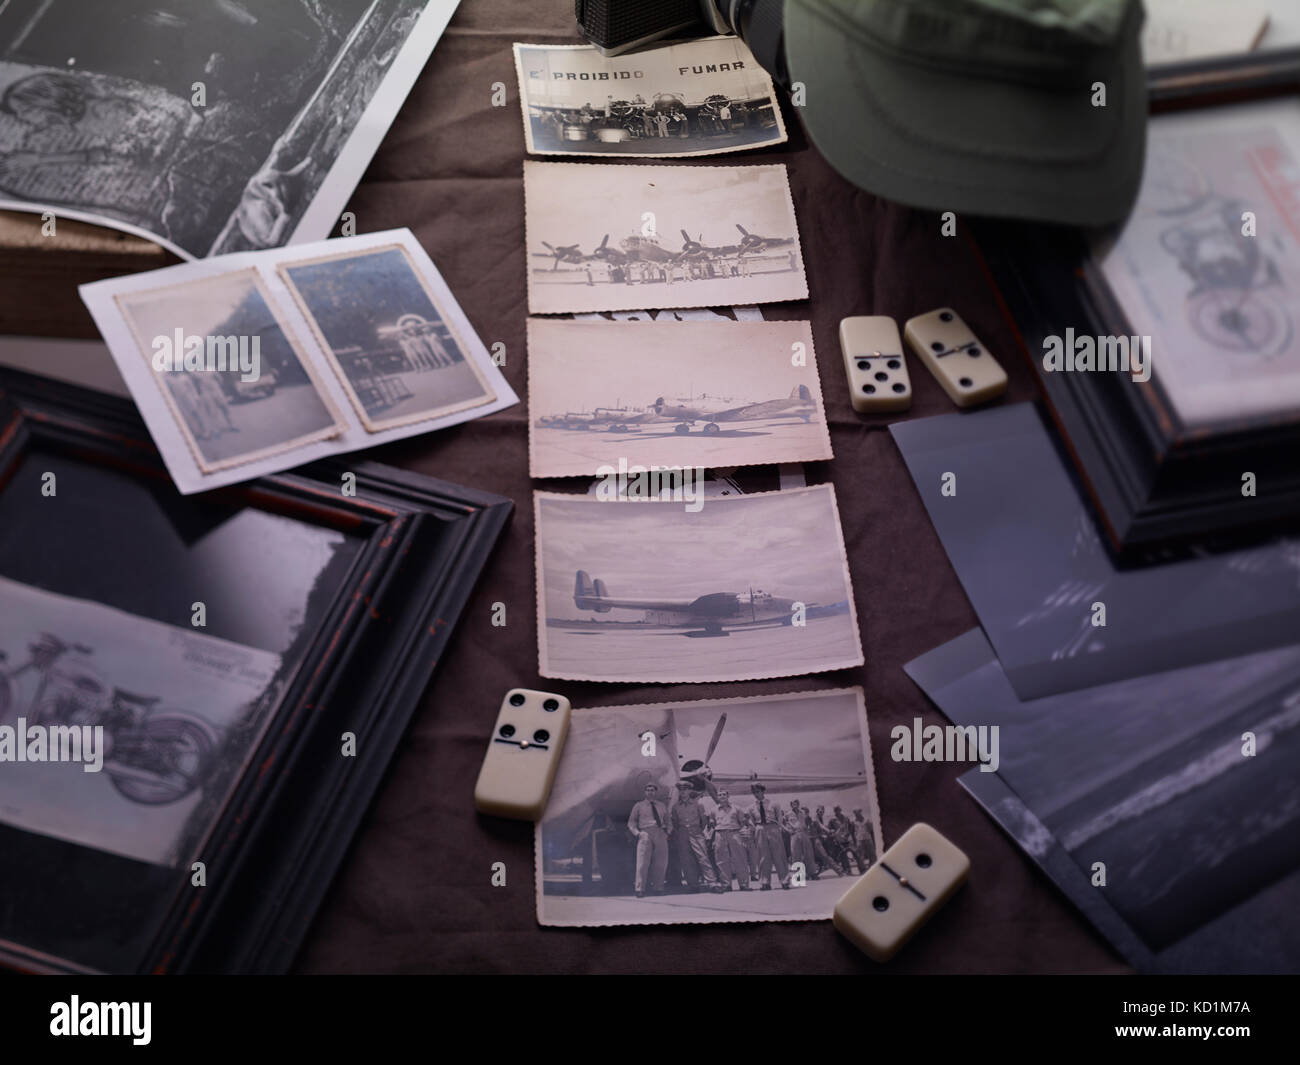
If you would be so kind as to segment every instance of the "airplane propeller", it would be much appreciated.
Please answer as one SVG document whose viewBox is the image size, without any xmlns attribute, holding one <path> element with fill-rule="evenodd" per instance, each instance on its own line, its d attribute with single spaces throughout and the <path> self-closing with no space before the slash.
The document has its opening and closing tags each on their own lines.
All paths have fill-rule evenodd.
<svg viewBox="0 0 1300 1065">
<path fill-rule="evenodd" d="M 551 253 L 554 258 L 553 271 L 557 270 L 560 261 L 566 260 L 570 260 L 575 256 L 579 254 L 579 245 L 575 244 L 556 247 L 547 242 L 543 241 L 541 242 Z"/>
<path fill-rule="evenodd" d="M 680 230 L 683 240 L 683 246 L 680 254 L 684 257 L 696 257 L 703 254 L 705 250 L 702 244 L 702 232 L 699 239 L 693 240 L 684 228 Z"/>
<path fill-rule="evenodd" d="M 766 238 L 750 233 L 742 226 L 736 223 L 736 227 L 742 235 L 740 250 L 741 255 L 747 252 L 756 252 L 762 249 L 766 242 Z"/>
<path fill-rule="evenodd" d="M 703 760 L 692 759 L 683 763 L 680 770 L 683 775 L 692 775 L 697 774 L 707 766 L 718 744 L 727 720 L 727 715 L 724 711 L 719 717 Z"/>
</svg>

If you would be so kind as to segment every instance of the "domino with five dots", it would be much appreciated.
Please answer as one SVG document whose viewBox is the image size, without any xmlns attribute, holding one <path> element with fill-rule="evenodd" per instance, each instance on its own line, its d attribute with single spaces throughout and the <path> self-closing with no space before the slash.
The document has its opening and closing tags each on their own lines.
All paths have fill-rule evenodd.
<svg viewBox="0 0 1300 1065">
<path fill-rule="evenodd" d="M 854 409 L 861 413 L 904 410 L 910 407 L 912 399 L 910 380 L 897 325 L 890 316 L 856 316 L 842 319 L 840 326 L 840 341 L 848 378 L 850 397 Z"/>
<path fill-rule="evenodd" d="M 918 822 L 900 837 L 837 902 L 832 916 L 835 928 L 868 956 L 879 962 L 887 961 L 965 881 L 971 864 L 966 855 L 930 825 Z"/>
<path fill-rule="evenodd" d="M 904 334 L 908 344 L 916 355 L 927 367 L 954 403 L 960 407 L 972 406 L 995 398 L 1006 391 L 1008 379 L 1004 370 L 958 315 L 949 308 L 940 308 L 911 319 L 905 324 Z"/>
<path fill-rule="evenodd" d="M 475 806 L 482 813 L 508 818 L 537 821 L 545 808 L 569 726 L 571 704 L 567 698 L 553 693 L 513 688 L 504 698 L 475 788 Z"/>
</svg>

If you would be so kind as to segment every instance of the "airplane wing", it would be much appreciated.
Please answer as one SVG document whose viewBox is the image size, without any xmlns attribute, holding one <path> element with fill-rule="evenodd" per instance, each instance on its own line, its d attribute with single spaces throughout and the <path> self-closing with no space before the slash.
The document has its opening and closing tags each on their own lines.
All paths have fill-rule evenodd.
<svg viewBox="0 0 1300 1065">
<path fill-rule="evenodd" d="M 763 773 L 760 778 L 771 794 L 794 794 L 812 792 L 841 790 L 867 784 L 865 773 L 853 776 L 813 776 L 794 774 L 775 774 Z M 738 789 L 746 793 L 752 780 L 749 775 L 734 775 L 714 773 L 711 779 L 715 787 L 724 787 L 736 794 Z"/>
<path fill-rule="evenodd" d="M 712 421 L 749 420 L 772 416 L 790 410 L 809 412 L 815 409 L 810 390 L 803 384 L 793 388 L 791 395 L 783 398 L 749 404 L 718 412 L 712 415 Z"/>
</svg>

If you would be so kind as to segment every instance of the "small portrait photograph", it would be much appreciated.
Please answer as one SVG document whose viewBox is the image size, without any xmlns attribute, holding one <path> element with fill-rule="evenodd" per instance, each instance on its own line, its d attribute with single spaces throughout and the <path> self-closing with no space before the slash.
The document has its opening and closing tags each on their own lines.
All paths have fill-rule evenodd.
<svg viewBox="0 0 1300 1065">
<path fill-rule="evenodd" d="M 833 486 L 828 484 L 782 491 L 713 497 L 686 504 L 664 492 L 657 498 L 620 498 L 535 492 L 540 675 L 576 680 L 663 683 L 731 681 L 801 675 L 860 666 L 864 661 Z"/>
<path fill-rule="evenodd" d="M 514 50 L 528 152 L 533 154 L 638 157 L 681 157 L 713 155 L 784 143 L 787 135 L 771 79 L 740 38 L 730 36 L 691 40 L 618 56 L 605 56 L 590 45 L 543 45 L 515 43 Z"/>
<path fill-rule="evenodd" d="M 656 166 L 524 161 L 524 173 L 529 312 L 539 314 L 740 306 L 808 298 L 808 289 L 786 169 L 784 164 L 743 166 Z"/>
<path fill-rule="evenodd" d="M 154 289 L 118 294 L 115 299 L 142 355 L 150 364 L 166 406 L 180 426 L 201 471 L 210 472 L 244 464 L 339 434 L 344 429 L 294 334 L 253 268 Z M 135 397 L 144 406 L 150 398 Z"/>
<path fill-rule="evenodd" d="M 831 918 L 836 902 L 883 850 L 877 794 L 862 689 L 848 688 L 746 698 L 576 709 L 545 812 L 534 830 L 538 919 L 541 925 L 572 926 L 819 920 Z"/>
<path fill-rule="evenodd" d="M 322 258 L 283 263 L 277 268 L 315 332 L 365 428 L 372 432 L 431 419 L 488 404 L 497 397 L 460 337 L 451 329 L 405 247 L 394 244 Z"/>
<path fill-rule="evenodd" d="M 721 467 L 821 460 L 832 458 L 809 322 L 792 321 L 734 322 L 726 321 L 584 322 L 536 318 L 528 321 L 528 352 L 531 472 L 534 477 L 593 475 L 620 462 L 648 465 Z"/>
</svg>

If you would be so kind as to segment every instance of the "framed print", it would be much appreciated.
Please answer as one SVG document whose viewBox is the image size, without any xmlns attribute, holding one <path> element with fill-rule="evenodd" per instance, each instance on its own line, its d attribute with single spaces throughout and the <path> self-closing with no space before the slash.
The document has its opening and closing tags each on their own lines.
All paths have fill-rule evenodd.
<svg viewBox="0 0 1300 1065">
<path fill-rule="evenodd" d="M 1116 231 L 1086 234 L 1001 223 L 980 224 L 976 240 L 1045 391 L 1050 408 L 1114 549 L 1125 554 L 1175 541 L 1267 532 L 1300 515 L 1300 470 L 1293 460 L 1300 442 L 1300 135 L 1300 51 L 1154 67 L 1150 75 L 1152 111 L 1143 184 L 1130 218 Z"/>
<path fill-rule="evenodd" d="M 345 852 L 512 506 L 508 500 L 371 463 L 328 460 L 198 496 L 179 495 L 131 402 L 6 369 L 0 377 L 0 722 L 0 964 L 41 972 L 274 972 L 286 970 Z M 353 757 L 340 746 L 347 734 L 358 738 Z"/>
</svg>

